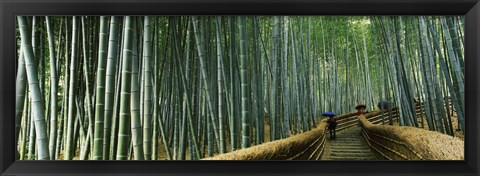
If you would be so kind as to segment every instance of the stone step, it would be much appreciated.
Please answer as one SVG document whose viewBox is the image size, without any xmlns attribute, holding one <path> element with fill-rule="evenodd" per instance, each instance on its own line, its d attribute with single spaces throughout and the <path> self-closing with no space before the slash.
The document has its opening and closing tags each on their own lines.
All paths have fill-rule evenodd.
<svg viewBox="0 0 480 176">
<path fill-rule="evenodd" d="M 364 150 L 368 151 L 371 149 L 364 147 L 333 147 L 331 148 L 332 152 L 336 152 L 351 151 L 362 151 Z"/>
<path fill-rule="evenodd" d="M 332 151 L 334 153 L 370 153 L 371 155 L 371 150 L 369 148 L 359 149 L 354 149 L 344 150 L 346 149 L 333 148 Z"/>
<path fill-rule="evenodd" d="M 353 135 L 338 135 L 337 133 L 336 139 L 363 139 L 363 137 L 361 133 Z"/>
<path fill-rule="evenodd" d="M 357 157 L 375 157 L 375 155 L 371 153 L 347 153 L 335 152 L 330 155 L 332 158 L 333 156 L 338 157 L 354 158 Z"/>
<path fill-rule="evenodd" d="M 337 133 L 337 135 L 341 135 L 341 137 L 358 137 L 362 134 L 361 133 L 360 131 L 352 133 L 344 134 L 346 133 L 340 134 Z"/>
<path fill-rule="evenodd" d="M 374 156 L 372 157 L 341 157 L 335 156 L 331 156 L 326 158 L 328 160 L 379 160 L 378 158 Z"/>
<path fill-rule="evenodd" d="M 332 146 L 365 146 L 365 144 L 361 143 L 344 142 L 337 142 L 333 143 L 332 141 Z"/>
<path fill-rule="evenodd" d="M 368 148 L 368 145 L 366 144 L 360 144 L 344 143 L 332 143 L 331 147 L 332 146 L 333 147 L 337 146 L 342 147 L 361 147 Z M 367 145 L 366 147 L 364 146 Z"/>
<path fill-rule="evenodd" d="M 348 157 L 370 157 L 375 155 L 372 153 L 359 153 L 344 151 L 346 152 L 332 152 L 331 156 Z"/>
<path fill-rule="evenodd" d="M 350 139 L 337 138 L 333 140 L 330 141 L 333 142 L 351 142 L 354 143 L 352 142 L 361 143 L 365 140 L 361 139 L 352 139 L 354 138 Z"/>
<path fill-rule="evenodd" d="M 340 134 L 341 135 L 336 137 L 339 138 L 339 137 L 343 139 L 344 138 L 350 138 L 355 139 L 356 138 L 360 139 L 364 137 L 361 136 L 361 133 L 356 134 L 352 135 Z M 339 135 L 338 133 L 337 135 Z"/>
</svg>

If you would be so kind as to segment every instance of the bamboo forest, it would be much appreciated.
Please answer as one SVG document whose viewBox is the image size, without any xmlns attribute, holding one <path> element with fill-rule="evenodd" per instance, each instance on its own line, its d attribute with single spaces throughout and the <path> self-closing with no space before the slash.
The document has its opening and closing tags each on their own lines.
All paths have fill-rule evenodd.
<svg viewBox="0 0 480 176">
<path fill-rule="evenodd" d="M 464 72 L 464 16 L 17 16 L 16 39 L 17 50 L 16 67 L 15 135 L 17 160 L 464 160 L 465 103 Z"/>
</svg>

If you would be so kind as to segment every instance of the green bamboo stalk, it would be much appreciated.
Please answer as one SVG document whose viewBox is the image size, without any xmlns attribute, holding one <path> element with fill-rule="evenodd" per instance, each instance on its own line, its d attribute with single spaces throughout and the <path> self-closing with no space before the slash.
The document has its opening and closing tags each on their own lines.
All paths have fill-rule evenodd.
<svg viewBox="0 0 480 176">
<path fill-rule="evenodd" d="M 110 144 L 111 140 L 109 139 L 113 136 L 117 136 L 114 130 L 112 132 L 113 116 L 113 112 L 114 101 L 116 70 L 117 70 L 115 66 L 118 66 L 117 61 L 117 51 L 119 44 L 118 40 L 119 32 L 119 24 L 121 19 L 120 17 L 112 16 L 110 22 L 109 33 L 109 37 L 107 57 L 107 62 L 105 74 L 105 84 L 104 117 L 103 150 L 103 154 L 102 159 L 105 160 L 114 159 L 110 156 L 111 152 Z"/>
<path fill-rule="evenodd" d="M 245 17 L 238 17 L 239 22 L 240 42 L 240 62 L 241 84 L 241 95 L 242 99 L 241 103 L 242 119 L 242 148 L 246 148 L 250 146 L 250 129 L 248 116 L 247 103 L 247 84 L 246 69 L 247 65 L 246 64 L 247 60 L 246 55 L 246 24 Z"/>
<path fill-rule="evenodd" d="M 93 135 L 89 135 L 93 133 L 94 124 L 91 99 L 90 88 L 90 81 L 88 69 L 88 56 L 87 52 L 88 48 L 87 43 L 87 39 L 86 37 L 88 36 L 86 27 L 85 22 L 85 18 L 87 17 L 81 17 L 82 31 L 82 39 L 83 61 L 83 72 L 85 80 L 85 88 L 86 110 L 86 115 L 88 122 L 88 129 L 87 136 L 85 136 L 86 142 L 85 140 L 84 146 L 85 146 L 83 150 L 81 150 L 80 155 L 80 159 L 85 160 L 87 156 L 86 152 L 87 153 L 91 145 L 89 144 L 94 141 L 93 140 Z"/>
<path fill-rule="evenodd" d="M 277 45 L 278 39 L 278 24 L 279 26 L 278 18 L 279 17 L 275 16 L 271 18 L 272 23 L 271 46 L 271 58 L 270 62 L 272 75 L 270 78 L 271 89 L 269 89 L 270 96 L 269 97 L 269 101 L 270 107 L 269 111 L 270 129 L 270 141 L 273 141 L 279 139 L 279 138 L 277 134 L 277 119 L 276 104 L 276 93 L 277 93 L 275 88 L 277 87 L 277 65 L 278 43 Z"/>
<path fill-rule="evenodd" d="M 131 68 L 132 72 L 131 73 L 131 82 L 130 84 L 131 88 L 130 99 L 129 104 L 130 102 L 131 137 L 131 141 L 133 146 L 133 150 L 134 160 L 144 160 L 143 145 L 143 139 L 142 126 L 140 112 L 140 91 L 139 70 L 140 56 L 138 56 L 137 38 L 136 31 L 137 33 L 135 26 L 133 29 L 133 54 Z M 136 21 L 138 20 L 133 20 Z"/>
<path fill-rule="evenodd" d="M 158 84 L 158 72 L 159 68 L 158 68 L 160 56 L 158 40 L 159 40 L 158 28 L 158 24 L 159 18 L 153 18 L 153 23 L 154 27 L 153 32 L 153 46 L 152 51 L 153 49 L 153 74 L 151 70 L 147 70 L 151 72 L 146 74 L 148 75 L 152 78 L 153 84 L 151 88 L 150 87 L 152 99 L 151 97 L 152 111 L 152 115 L 151 119 L 153 124 L 153 129 L 151 141 L 151 150 L 152 152 L 150 160 L 157 160 L 159 157 L 158 153 L 159 147 L 158 139 L 159 139 L 158 133 L 159 131 L 159 127 L 157 119 L 158 117 L 158 103 L 159 101 L 157 93 L 157 87 L 161 87 Z M 149 157 L 145 157 L 146 161 Z M 143 136 L 147 136 L 149 135 L 145 135 Z M 144 152 L 147 153 L 147 151 Z M 143 125 L 146 126 L 148 125 Z"/>
<path fill-rule="evenodd" d="M 50 160 L 48 146 L 48 138 L 46 128 L 46 123 L 44 117 L 43 103 L 42 105 L 40 88 L 38 84 L 37 70 L 35 69 L 33 51 L 29 34 L 28 26 L 26 17 L 22 16 L 18 16 L 17 18 L 21 36 L 22 46 L 24 50 L 24 55 L 27 77 L 29 85 L 29 91 L 31 92 L 32 104 L 32 111 L 35 129 L 36 137 L 36 141 L 38 149 L 38 160 Z"/>
<path fill-rule="evenodd" d="M 464 72 L 464 52 L 463 41 L 462 39 L 464 38 L 460 38 L 461 29 L 464 23 L 463 22 L 460 26 L 457 18 L 452 16 L 453 17 L 447 17 L 448 19 L 447 23 L 450 28 L 449 27 L 450 34 L 452 38 L 452 43 L 454 48 L 455 54 L 456 52 L 458 62 L 462 70 L 461 71 L 463 74 Z"/>
<path fill-rule="evenodd" d="M 151 146 L 152 140 L 152 101 L 153 103 L 152 94 L 152 73 L 150 65 L 151 61 L 152 54 L 151 50 L 152 42 L 150 37 L 151 35 L 151 19 L 149 16 L 145 16 L 144 23 L 144 42 L 143 46 L 144 68 L 145 66 L 144 73 L 144 99 L 143 122 L 143 133 L 144 139 L 143 143 L 144 151 L 144 160 L 152 160 L 152 144 Z M 153 141 L 156 143 L 156 140 Z"/>
<path fill-rule="evenodd" d="M 283 130 L 282 126 L 283 120 L 283 113 L 281 101 L 282 95 L 282 82 L 281 78 L 282 68 L 282 54 L 281 50 L 282 46 L 283 22 L 279 16 L 274 17 L 278 20 L 278 24 L 275 26 L 276 32 L 276 36 L 277 36 L 275 44 L 276 44 L 274 52 L 275 52 L 275 59 L 271 60 L 274 62 L 273 65 L 275 75 L 274 78 L 275 84 L 276 85 L 271 88 L 276 91 L 275 92 L 274 96 L 273 96 L 275 112 L 275 121 L 274 125 L 276 130 L 274 132 L 278 140 L 284 138 L 282 130 Z"/>
<path fill-rule="evenodd" d="M 23 47 L 20 47 L 20 55 L 18 59 L 18 64 L 16 82 L 16 105 L 15 110 L 16 108 L 15 115 L 15 136 L 16 144 L 18 144 L 20 131 L 22 126 L 21 123 L 23 119 L 25 119 L 23 114 L 25 105 L 25 98 L 29 96 L 25 96 L 26 92 L 26 83 L 27 79 L 26 70 L 25 64 Z"/>
<path fill-rule="evenodd" d="M 35 124 L 33 116 L 33 110 L 32 110 L 28 113 L 30 113 L 29 119 L 28 120 L 30 124 L 29 133 L 28 146 L 28 150 L 27 159 L 30 160 L 34 160 L 36 159 L 35 154 L 35 147 L 36 142 L 34 142 L 36 138 L 35 129 Z M 32 106 L 34 105 L 29 105 Z M 31 102 L 30 104 L 32 104 Z M 31 101 L 31 98 L 30 99 Z"/>
<path fill-rule="evenodd" d="M 30 115 L 31 113 L 28 111 L 31 109 L 30 106 L 31 103 L 27 100 L 28 101 L 24 101 L 23 115 L 21 115 L 25 118 L 22 118 L 21 138 L 21 142 L 19 152 L 19 159 L 21 160 L 25 160 L 27 157 L 25 155 L 27 149 L 26 148 L 26 147 L 28 135 L 27 131 L 31 128 L 29 126 L 31 125 L 29 119 L 31 118 Z M 25 97 L 26 100 L 29 97 Z"/>
<path fill-rule="evenodd" d="M 292 104 L 296 104 L 296 114 L 297 118 L 296 125 L 296 133 L 300 133 L 303 131 L 301 123 L 302 124 L 303 122 L 301 117 L 300 98 L 298 94 L 299 86 L 297 67 L 297 43 L 294 41 L 296 40 L 295 36 L 293 32 L 293 24 L 291 23 L 290 22 L 290 27 L 292 30 L 290 30 L 291 39 L 292 45 L 292 61 L 293 83 L 293 87 L 292 87 L 294 94 L 292 95 L 296 98 L 294 98 L 294 103 Z"/>
<path fill-rule="evenodd" d="M 105 111 L 105 100 L 106 92 L 105 94 L 106 80 L 106 72 L 108 48 L 107 36 L 108 24 L 107 17 L 101 15 L 100 20 L 100 30 L 99 43 L 98 62 L 96 78 L 96 89 L 95 112 L 95 118 L 94 137 L 93 156 L 92 160 L 100 160 L 104 159 L 103 157 L 104 147 L 104 143 Z M 115 38 L 116 36 L 112 37 Z"/>
<path fill-rule="evenodd" d="M 285 21 L 283 28 L 284 28 L 284 33 L 282 34 L 284 38 L 284 50 L 282 62 L 282 75 L 283 93 L 284 91 L 283 98 L 283 113 L 284 127 L 283 131 L 284 133 L 283 135 L 287 137 L 290 135 L 290 124 L 289 99 L 289 89 L 287 76 L 288 60 L 288 47 L 289 23 L 289 19 L 288 17 L 284 17 L 284 21 Z"/>
<path fill-rule="evenodd" d="M 218 90 L 217 88 L 218 94 L 218 110 L 219 126 L 219 130 L 220 134 L 219 139 L 220 144 L 219 145 L 219 153 L 222 153 L 221 154 L 226 152 L 224 126 L 224 119 L 222 111 L 223 107 L 222 98 L 223 100 L 223 91 L 222 87 L 224 74 L 222 74 L 223 72 L 222 49 L 221 44 L 220 33 L 221 17 L 217 15 L 216 20 L 216 32 L 217 54 L 217 82 Z M 188 37 L 187 40 L 188 42 Z"/>
<path fill-rule="evenodd" d="M 230 90 L 231 94 L 230 99 L 232 100 L 229 105 L 232 110 L 229 115 L 229 124 L 230 130 L 229 128 L 230 136 L 230 145 L 231 151 L 237 150 L 236 129 L 235 127 L 236 125 L 235 117 L 238 117 L 236 112 L 238 111 L 237 108 L 234 108 L 236 104 L 235 97 L 236 93 L 234 84 L 233 63 L 236 58 L 234 57 L 236 56 L 234 44 L 236 43 L 234 34 L 236 29 L 235 22 L 236 18 L 231 16 L 229 17 L 230 29 L 230 33 L 229 40 L 230 38 L 229 44 L 230 42 L 229 49 L 229 74 Z"/>
<path fill-rule="evenodd" d="M 49 146 L 49 152 L 50 156 L 48 156 L 52 159 L 55 159 L 56 150 L 56 146 L 57 120 L 57 78 L 56 76 L 57 74 L 55 62 L 56 62 L 55 54 L 54 41 L 53 31 L 51 23 L 50 17 L 46 16 L 46 23 L 48 34 L 49 51 L 50 61 L 50 100 L 51 98 L 50 105 L 50 110 L 51 108 L 50 116 L 51 114 L 50 121 L 50 130 L 49 139 L 50 137 Z"/>
<path fill-rule="evenodd" d="M 120 110 L 119 126 L 118 139 L 118 145 L 117 149 L 116 160 L 126 160 L 129 144 L 129 138 L 130 136 L 128 132 L 129 126 L 128 121 L 130 118 L 130 99 L 131 81 L 133 46 L 133 42 L 134 24 L 133 17 L 127 15 L 124 28 L 125 30 L 125 43 L 123 47 L 123 54 L 122 73 L 121 77 L 122 77 L 121 89 Z"/>
<path fill-rule="evenodd" d="M 254 45 L 256 49 L 255 56 L 254 58 L 256 62 L 254 65 L 256 66 L 256 72 L 259 76 L 256 76 L 257 80 L 257 85 L 256 83 L 257 91 L 257 102 L 258 110 L 256 128 L 256 140 L 257 144 L 262 144 L 264 141 L 264 135 L 265 137 L 264 130 L 265 115 L 264 112 L 264 96 L 263 83 L 264 85 L 263 79 L 264 75 L 263 74 L 262 63 L 261 44 L 262 40 L 261 31 L 260 23 L 261 25 L 260 18 L 258 17 L 254 17 L 255 25 L 256 23 L 254 35 L 256 40 L 254 40 Z"/>
<path fill-rule="evenodd" d="M 429 118 L 428 121 L 430 121 L 429 127 L 430 126 L 431 126 L 430 130 L 441 130 L 434 125 L 439 125 L 433 123 L 433 118 L 437 117 L 439 116 L 434 101 L 434 95 L 432 88 L 433 90 L 432 79 L 431 66 L 429 65 L 431 56 L 432 55 L 431 48 L 428 44 L 429 44 L 428 38 L 426 33 L 426 29 L 425 22 L 423 17 L 419 17 L 420 25 L 420 31 L 422 39 L 421 41 L 425 51 L 424 57 L 424 64 L 423 66 L 425 70 L 425 77 L 427 84 L 426 88 L 428 93 L 427 94 L 429 99 L 426 102 L 428 106 L 429 106 L 427 111 L 433 111 L 433 113 L 434 117 Z"/>
<path fill-rule="evenodd" d="M 63 127 L 62 140 L 61 140 L 63 145 L 62 147 L 64 151 L 63 152 L 64 154 L 66 150 L 68 132 L 67 127 L 69 126 L 68 119 L 68 115 L 69 107 L 70 99 L 69 101 L 70 95 L 69 97 L 70 86 L 69 84 L 65 84 L 64 93 L 63 98 L 64 96 L 64 104 L 62 105 L 63 109 L 63 123 L 64 123 Z M 71 47 L 71 43 L 68 42 L 71 40 L 67 40 L 70 38 L 69 34 L 70 34 L 68 26 L 69 26 L 68 21 L 69 21 L 67 17 L 65 17 L 65 27 L 66 25 L 65 32 L 65 40 L 66 40 L 64 57 L 65 59 L 65 67 L 64 71 L 65 73 L 65 77 L 64 82 L 66 83 L 70 83 L 70 74 L 69 67 L 70 69 L 72 63 L 69 62 L 72 60 L 67 58 L 71 57 L 69 47 Z"/>
<path fill-rule="evenodd" d="M 69 87 L 69 91 L 68 116 L 67 114 L 68 120 L 67 124 L 68 123 L 66 128 L 67 132 L 64 154 L 64 160 L 70 160 L 73 158 L 74 152 L 73 140 L 74 136 L 73 132 L 75 115 L 76 115 L 74 106 L 76 81 L 76 67 L 77 63 L 76 61 L 77 55 L 77 51 L 76 49 L 78 45 L 77 41 L 78 33 L 78 26 L 77 17 L 73 17 L 72 28 L 72 32 L 71 55 L 69 81 L 70 82 Z"/>
</svg>

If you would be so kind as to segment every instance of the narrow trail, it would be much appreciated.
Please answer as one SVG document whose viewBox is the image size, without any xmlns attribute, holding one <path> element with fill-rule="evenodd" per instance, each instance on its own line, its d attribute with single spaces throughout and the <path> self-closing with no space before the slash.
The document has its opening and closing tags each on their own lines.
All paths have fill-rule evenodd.
<svg viewBox="0 0 480 176">
<path fill-rule="evenodd" d="M 376 155 L 370 148 L 366 142 L 362 134 L 360 127 L 356 126 L 336 133 L 336 139 L 332 140 L 329 139 L 329 134 L 327 134 L 325 153 L 320 160 L 385 160 L 385 159 Z"/>
</svg>

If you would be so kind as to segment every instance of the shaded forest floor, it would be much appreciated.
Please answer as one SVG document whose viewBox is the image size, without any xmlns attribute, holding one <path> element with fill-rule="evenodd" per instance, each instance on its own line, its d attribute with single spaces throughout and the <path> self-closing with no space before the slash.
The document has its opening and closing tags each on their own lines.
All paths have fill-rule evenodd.
<svg viewBox="0 0 480 176">
<path fill-rule="evenodd" d="M 159 138 L 158 143 L 159 148 L 158 149 L 158 160 L 167 160 L 166 148 L 165 147 L 161 138 Z M 270 142 L 270 126 L 267 122 L 266 124 L 265 122 L 264 143 L 269 142 Z M 227 152 L 230 152 L 231 144 L 229 138 L 226 138 L 226 144 Z M 186 155 L 186 159 L 189 160 L 190 158 L 190 153 L 188 149 L 187 148 Z M 215 150 L 212 156 L 218 155 L 219 154 L 218 150 Z M 202 152 L 205 153 L 205 157 L 209 157 L 206 150 Z M 173 151 L 173 149 L 169 150 L 172 151 Z"/>
<path fill-rule="evenodd" d="M 165 146 L 161 137 L 159 136 L 158 140 L 158 145 L 157 156 L 158 154 L 157 160 L 168 160 Z M 269 142 L 270 142 L 270 126 L 267 122 L 265 125 L 265 132 L 264 139 L 265 139 L 264 143 Z M 80 152 L 77 148 L 75 155 L 72 159 L 73 160 L 79 160 L 80 158 Z M 56 160 L 64 160 L 64 156 L 63 149 L 58 156 Z M 230 142 L 227 137 L 226 142 L 227 153 L 228 152 L 230 152 Z M 190 161 L 190 153 L 188 148 L 187 147 L 186 154 L 186 159 Z M 213 156 L 219 154 L 218 150 L 214 150 Z M 206 149 L 202 152 L 205 153 L 205 157 L 209 157 L 207 153 Z M 173 149 L 174 148 L 170 147 L 170 151 L 173 158 Z M 133 160 L 133 156 L 131 156 L 129 160 Z M 201 150 L 203 149 L 202 147 Z"/>
</svg>

